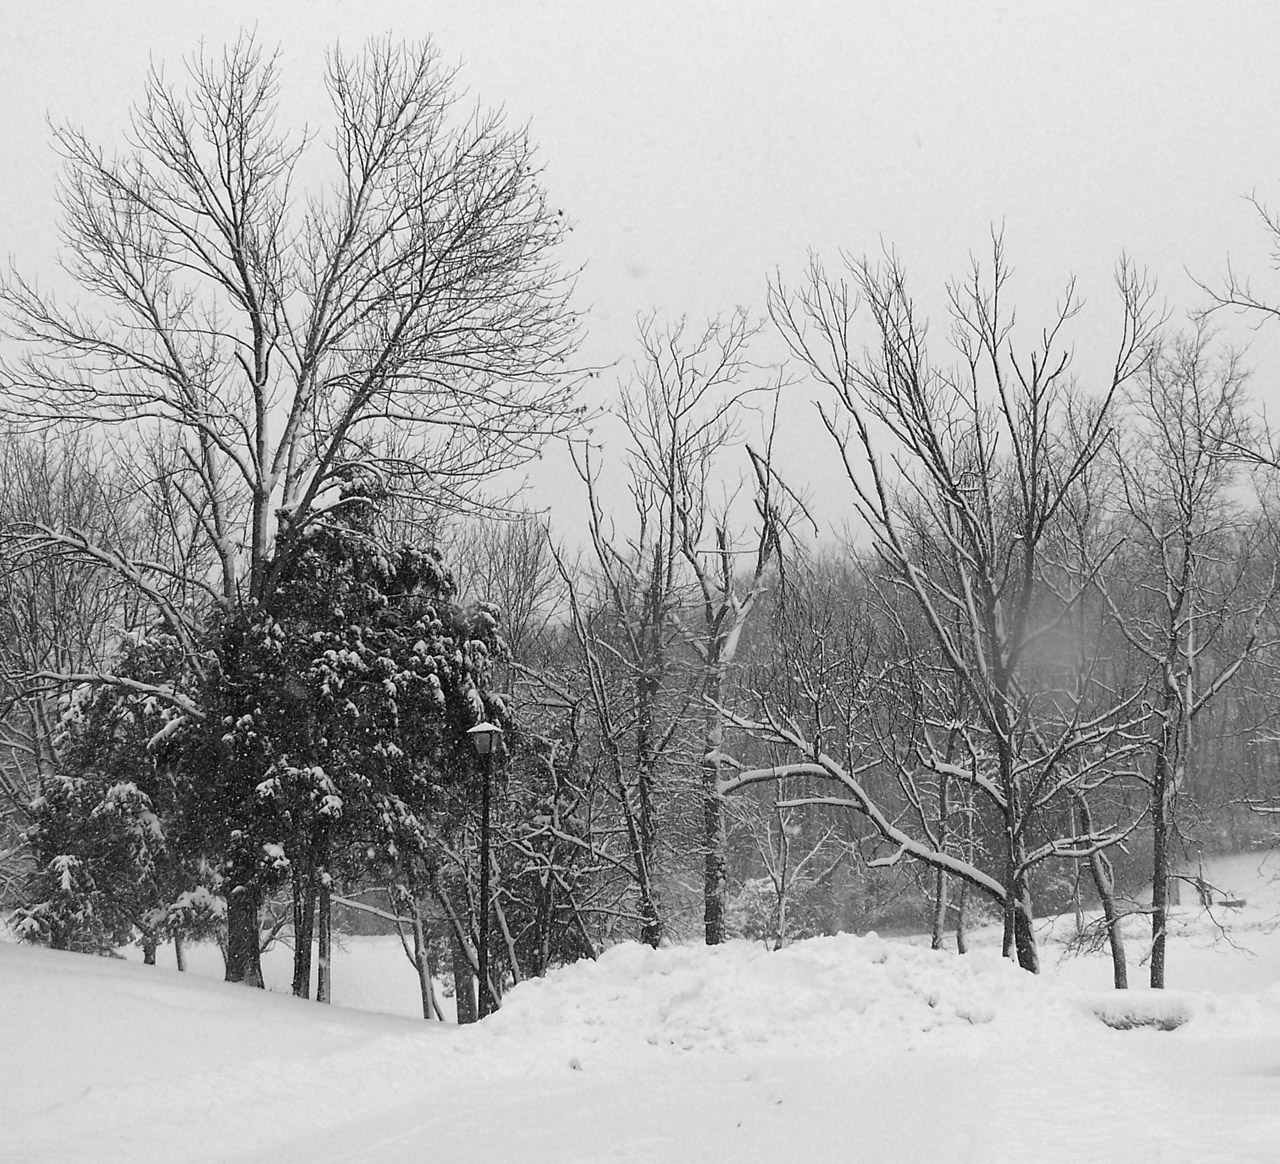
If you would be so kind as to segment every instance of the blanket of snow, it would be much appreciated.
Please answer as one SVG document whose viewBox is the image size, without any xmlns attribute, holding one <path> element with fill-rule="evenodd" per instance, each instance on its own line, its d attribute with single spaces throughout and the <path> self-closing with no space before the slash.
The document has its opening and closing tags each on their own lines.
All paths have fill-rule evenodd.
<svg viewBox="0 0 1280 1164">
<path fill-rule="evenodd" d="M 703 1162 L 854 1161 L 903 1162 L 1280 1161 L 1280 895 L 1280 858 L 1238 857 L 1214 864 L 1212 880 L 1246 906 L 1212 911 L 1184 907 L 1169 961 L 1177 992 L 1109 992 L 1106 958 L 1057 959 L 1054 930 L 1046 930 L 1047 973 L 1036 979 L 982 948 L 964 957 L 868 935 L 813 939 L 774 953 L 743 942 L 717 948 L 624 946 L 511 991 L 500 1013 L 472 1028 L 415 1020 L 416 981 L 395 940 L 350 939 L 334 970 L 339 1007 L 225 985 L 209 976 L 0 943 L 0 1161 L 233 1161 Z M 1110 1022 L 1159 1021 L 1178 1029 L 1113 1029 Z M 272 985 L 284 990 L 288 964 L 279 958 L 268 967 Z M 1141 947 L 1134 929 L 1132 974 L 1142 981 Z M 389 1006 L 400 1014 L 379 1014 L 353 1007 Z"/>
</svg>

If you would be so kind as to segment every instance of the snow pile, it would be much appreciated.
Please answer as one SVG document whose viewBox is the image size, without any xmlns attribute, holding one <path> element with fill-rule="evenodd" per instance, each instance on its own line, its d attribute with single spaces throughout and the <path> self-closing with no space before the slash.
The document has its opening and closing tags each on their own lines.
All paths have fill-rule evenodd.
<svg viewBox="0 0 1280 1164">
<path fill-rule="evenodd" d="M 358 1164 L 457 1158 L 476 1164 L 585 1164 L 612 1159 L 638 1162 L 915 1161 L 1229 1161 L 1273 1159 L 1280 1136 L 1280 989 L 1247 996 L 1132 997 L 1120 1004 L 1104 994 L 1025 974 L 987 950 L 962 957 L 880 939 L 844 936 L 805 942 L 775 953 L 741 942 L 717 948 L 623 946 L 513 990 L 497 1016 L 464 1028 L 327 1007 L 152 967 L 0 944 L 0 1159 L 7 1161 L 254 1161 Z M 1094 1013 L 1103 1004 L 1137 1006 L 1148 1017 L 1181 1006 L 1193 1018 L 1176 1031 L 1109 1029 Z M 404 976 L 401 953 L 384 942 L 384 972 Z"/>
<path fill-rule="evenodd" d="M 0 1160 L 38 1164 L 153 1160 L 341 1164 L 460 1159 L 472 1164 L 642 1164 L 762 1164 L 881 1160 L 904 1164 L 1161 1160 L 1199 1164 L 1275 1161 L 1280 1140 L 1280 887 L 1265 869 L 1213 869 L 1214 881 L 1246 905 L 1212 915 L 1180 910 L 1170 956 L 1173 980 L 1194 992 L 1107 991 L 1105 955 L 1056 965 L 1049 940 L 1046 974 L 1034 978 L 998 957 L 993 944 L 964 957 L 873 936 L 814 939 L 774 953 L 748 943 L 662 948 L 625 945 L 512 990 L 499 1013 L 471 1028 L 329 1007 L 159 968 L 0 943 Z M 416 1008 L 416 982 L 395 939 L 351 939 L 335 960 L 336 997 L 354 1005 Z M 289 959 L 273 952 L 268 982 L 286 989 Z M 217 974 L 216 951 L 192 951 L 192 964 Z M 1141 982 L 1142 944 L 1133 942 L 1131 978 Z"/>
<path fill-rule="evenodd" d="M 555 1043 L 561 1051 L 586 1045 L 632 1051 L 644 1045 L 694 1053 L 733 1052 L 755 1048 L 784 1053 L 839 1054 L 870 1043 L 909 1049 L 946 1039 L 946 1029 L 998 1023 L 1069 1025 L 1084 1013 L 1070 998 L 987 950 L 963 957 L 866 936 L 841 935 L 805 941 L 775 952 L 742 941 L 713 948 L 690 946 L 654 950 L 634 943 L 613 947 L 596 962 L 581 962 L 516 988 L 484 1030 L 493 1037 Z"/>
<path fill-rule="evenodd" d="M 1193 1004 L 1187 996 L 1165 992 L 1135 991 L 1114 991 L 1094 999 L 1089 1009 L 1106 1025 L 1118 1030 L 1128 1030 L 1140 1027 L 1149 1027 L 1165 1031 L 1175 1030 L 1190 1020 L 1193 1013 Z"/>
</svg>

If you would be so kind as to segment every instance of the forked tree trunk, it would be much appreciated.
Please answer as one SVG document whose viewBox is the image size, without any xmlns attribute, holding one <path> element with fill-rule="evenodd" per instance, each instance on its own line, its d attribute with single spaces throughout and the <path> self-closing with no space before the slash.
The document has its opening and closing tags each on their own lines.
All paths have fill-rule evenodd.
<svg viewBox="0 0 1280 1164">
<path fill-rule="evenodd" d="M 424 1020 L 444 1020 L 439 1005 L 435 997 L 429 945 L 420 909 L 416 899 L 411 899 L 411 921 L 414 944 L 414 963 L 419 982 L 420 996 Z"/>
<path fill-rule="evenodd" d="M 1020 870 L 1022 851 L 1021 843 L 1013 840 L 1007 859 L 1005 884 L 1007 892 L 1004 914 L 1004 956 L 1016 960 L 1020 967 L 1033 973 L 1039 973 L 1039 958 L 1033 926 L 1033 914 L 1030 888 L 1025 872 Z"/>
<path fill-rule="evenodd" d="M 1002 952 L 1004 957 L 1017 962 L 1019 966 L 1032 972 L 1038 972 L 1038 959 L 1033 932 L 1030 923 L 1030 903 L 1029 896 L 1015 871 L 1007 865 L 1005 883 L 1007 892 L 1004 903 L 1003 918 Z"/>
<path fill-rule="evenodd" d="M 436 1019 L 443 1022 L 443 1015 L 434 991 L 433 981 L 435 969 L 428 935 L 419 898 L 417 878 L 412 856 L 405 863 L 407 885 L 404 891 L 391 898 L 395 912 L 399 915 L 406 907 L 409 913 L 414 945 L 413 961 L 418 978 L 424 1020 Z"/>
<path fill-rule="evenodd" d="M 1114 880 L 1110 862 L 1100 853 L 1090 858 L 1090 867 L 1103 909 L 1113 966 L 1113 981 L 1116 989 L 1128 989 L 1126 954 L 1120 920 L 1114 899 Z"/>
<path fill-rule="evenodd" d="M 1089 868 L 1103 910 L 1113 967 L 1113 980 L 1115 989 L 1128 989 L 1127 963 L 1119 916 L 1115 905 L 1113 868 L 1110 861 L 1103 852 L 1094 852 L 1089 858 Z M 1086 800 L 1081 795 L 1078 799 L 1083 829 L 1087 836 L 1093 832 L 1092 815 Z"/>
</svg>

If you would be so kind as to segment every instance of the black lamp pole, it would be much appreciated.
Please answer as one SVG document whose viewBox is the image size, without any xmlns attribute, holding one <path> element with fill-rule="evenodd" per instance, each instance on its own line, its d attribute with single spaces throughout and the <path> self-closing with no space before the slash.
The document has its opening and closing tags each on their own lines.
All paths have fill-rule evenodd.
<svg viewBox="0 0 1280 1164">
<path fill-rule="evenodd" d="M 473 744 L 483 763 L 480 853 L 480 889 L 477 958 L 479 985 L 478 1014 L 481 1019 L 496 1009 L 491 989 L 489 973 L 489 920 L 491 896 L 490 878 L 491 784 L 493 753 L 502 731 L 497 725 L 486 722 L 469 729 Z"/>
</svg>

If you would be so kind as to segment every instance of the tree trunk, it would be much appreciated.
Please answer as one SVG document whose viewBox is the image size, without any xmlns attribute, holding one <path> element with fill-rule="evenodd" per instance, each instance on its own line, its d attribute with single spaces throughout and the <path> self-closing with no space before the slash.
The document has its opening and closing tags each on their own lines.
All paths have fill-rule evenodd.
<svg viewBox="0 0 1280 1164">
<path fill-rule="evenodd" d="M 318 883 L 316 907 L 317 953 L 317 982 L 316 1001 L 327 1004 L 331 1002 L 331 957 L 332 953 L 331 880 L 328 870 L 322 869 L 318 871 Z"/>
<path fill-rule="evenodd" d="M 1081 872 L 1078 865 L 1073 876 L 1071 900 L 1075 927 L 1075 933 L 1077 938 L 1084 934 L 1086 925 L 1083 902 L 1081 892 Z"/>
<path fill-rule="evenodd" d="M 418 893 L 418 886 L 413 857 L 409 856 L 405 864 L 407 887 L 405 891 L 390 898 L 397 914 L 407 909 L 410 917 L 414 943 L 414 964 L 418 979 L 424 1020 L 436 1019 L 443 1022 L 443 1016 L 433 988 L 434 970 L 431 948 Z"/>
<path fill-rule="evenodd" d="M 1033 926 L 1033 912 L 1029 881 L 1025 865 L 1025 845 L 1021 832 L 1026 820 L 1022 789 L 1013 773 L 1013 756 L 1001 756 L 1002 777 L 1000 782 L 1006 796 L 1005 819 L 1005 862 L 1004 957 L 1015 958 L 1020 967 L 1032 973 L 1039 973 L 1039 960 Z"/>
<path fill-rule="evenodd" d="M 157 951 L 159 943 L 155 934 L 150 932 L 142 934 L 142 942 L 144 957 L 144 965 L 154 966 L 156 962 Z"/>
<path fill-rule="evenodd" d="M 1039 973 L 1039 960 L 1033 925 L 1033 913 L 1030 889 L 1026 873 L 1022 867 L 1023 847 L 1010 826 L 1007 837 L 1008 848 L 1005 880 L 1006 890 L 1004 926 L 1004 956 L 1015 959 L 1020 967 L 1032 973 Z"/>
<path fill-rule="evenodd" d="M 707 701 L 704 717 L 704 757 L 702 761 L 703 796 L 704 890 L 704 940 L 706 945 L 717 945 L 725 942 L 725 898 L 727 879 L 727 833 L 723 798 L 719 792 L 720 762 L 716 757 L 723 745 L 723 716 L 717 705 L 721 702 L 723 685 L 718 660 L 708 657 L 708 668 L 711 673 L 705 694 Z"/>
<path fill-rule="evenodd" d="M 1119 916 L 1115 905 L 1113 867 L 1104 853 L 1095 851 L 1089 858 L 1089 868 L 1102 906 L 1112 960 L 1114 987 L 1119 990 L 1128 988 L 1127 973 L 1127 963 Z M 1093 827 L 1091 811 L 1082 795 L 1078 800 L 1083 828 L 1085 834 L 1092 834 Z"/>
<path fill-rule="evenodd" d="M 949 880 L 946 871 L 940 868 L 935 871 L 935 886 L 933 923 L 931 941 L 931 948 L 936 950 L 944 948 L 944 940 L 948 902 Z"/>
<path fill-rule="evenodd" d="M 500 893 L 495 892 L 493 900 L 493 912 L 507 952 L 507 964 L 514 984 L 520 984 L 525 978 L 518 955 L 517 943 L 508 921 Z M 491 958 L 490 970 L 494 1011 L 499 1008 L 505 985 L 505 974 L 494 976 L 492 970 L 493 962 Z M 495 864 L 495 877 L 500 873 Z"/>
<path fill-rule="evenodd" d="M 538 933 L 537 962 L 534 971 L 536 977 L 544 977 L 550 964 L 552 929 L 556 915 L 556 892 L 557 882 L 554 876 L 546 875 L 538 901 L 537 916 Z"/>
<path fill-rule="evenodd" d="M 704 837 L 705 851 L 704 874 L 704 940 L 706 945 L 717 945 L 726 941 L 725 918 L 725 897 L 727 878 L 727 833 L 724 816 L 724 804 L 715 784 L 718 779 L 718 764 L 708 768 L 708 784 L 704 791 Z"/>
<path fill-rule="evenodd" d="M 780 827 L 778 873 L 772 877 L 776 899 L 774 934 L 774 950 L 780 950 L 786 943 L 789 920 L 788 914 L 789 892 L 790 888 L 787 875 L 789 855 L 789 847 L 785 827 Z M 780 815 L 779 824 L 783 825 Z"/>
<path fill-rule="evenodd" d="M 411 920 L 414 943 L 414 964 L 418 976 L 421 1002 L 424 1020 L 439 1019 L 443 1017 L 434 994 L 428 940 L 418 904 L 413 899 Z"/>
<path fill-rule="evenodd" d="M 655 893 L 650 874 L 649 843 L 643 824 L 646 815 L 644 807 L 648 793 L 643 770 L 638 776 L 635 787 L 640 807 L 638 812 L 633 804 L 631 786 L 625 776 L 622 758 L 616 739 L 606 734 L 603 741 L 617 789 L 625 824 L 629 849 L 635 864 L 635 879 L 638 892 L 641 923 L 640 939 L 656 949 L 661 941 L 661 924 Z"/>
<path fill-rule="evenodd" d="M 1152 907 L 1151 911 L 1152 939 L 1150 962 L 1150 986 L 1154 989 L 1164 989 L 1166 974 L 1166 946 L 1169 899 L 1171 829 L 1168 815 L 1171 781 L 1167 742 L 1163 740 L 1154 767 L 1154 786 L 1152 790 Z"/>
<path fill-rule="evenodd" d="M 967 880 L 961 878 L 959 885 L 959 896 L 956 906 L 956 917 L 955 930 L 957 953 L 965 955 L 968 951 L 968 915 L 967 911 L 970 893 L 970 886 Z M 961 843 L 961 850 L 965 860 L 971 864 L 975 863 L 974 816 L 973 795 L 971 791 L 962 792 L 963 827 L 964 831 Z"/>
<path fill-rule="evenodd" d="M 641 941 L 656 949 L 661 943 L 662 929 L 655 889 L 652 878 L 657 848 L 656 795 L 658 757 L 654 740 L 654 712 L 660 688 L 660 676 L 666 665 L 660 638 L 660 622 L 657 614 L 650 612 L 648 634 L 650 639 L 643 671 L 637 683 L 636 750 L 637 771 L 636 780 L 638 807 L 638 871 L 640 878 Z M 656 594 L 651 593 L 648 602 L 656 612 Z"/>
<path fill-rule="evenodd" d="M 1004 909 L 1003 955 L 1016 961 L 1020 967 L 1033 973 L 1039 973 L 1039 960 L 1033 926 L 1033 916 L 1030 892 L 1025 875 L 1016 870 L 1016 854 L 1009 860 L 1005 883 L 1007 888 Z"/>
<path fill-rule="evenodd" d="M 292 991 L 296 997 L 309 999 L 312 975 L 312 952 L 316 912 L 316 887 L 313 869 L 295 873 L 293 889 L 294 943 L 293 976 Z"/>
<path fill-rule="evenodd" d="M 1162 795 L 1156 795 L 1153 804 L 1153 842 L 1152 897 L 1152 944 L 1150 962 L 1150 986 L 1154 989 L 1165 988 L 1166 960 L 1166 946 L 1168 915 L 1169 861 L 1169 839 Z"/>
<path fill-rule="evenodd" d="M 1104 913 L 1113 965 L 1113 977 L 1115 989 L 1128 989 L 1126 956 L 1119 916 L 1115 905 L 1114 892 L 1114 879 L 1109 861 L 1101 854 L 1095 854 L 1089 862 Z"/>
<path fill-rule="evenodd" d="M 640 910 L 641 920 L 640 940 L 655 949 L 660 947 L 663 929 L 649 870 L 647 859 L 644 863 L 644 872 L 640 888 L 641 892 Z"/>
<path fill-rule="evenodd" d="M 949 879 L 945 870 L 939 867 L 935 870 L 934 909 L 931 942 L 931 949 L 943 949 L 944 943 L 949 887 Z M 951 811 L 950 798 L 950 776 L 944 773 L 940 781 L 938 799 L 937 847 L 941 852 L 946 852 Z M 954 751 L 957 733 L 953 730 L 949 735 L 946 752 L 946 760 L 950 762 Z"/>
<path fill-rule="evenodd" d="M 180 934 L 175 934 L 174 939 L 175 956 L 177 968 L 179 972 L 186 972 L 185 942 Z"/>
<path fill-rule="evenodd" d="M 260 988 L 264 986 L 261 964 L 260 937 L 260 893 L 255 887 L 240 886 L 233 888 L 226 899 L 227 939 L 225 980 Z"/>
<path fill-rule="evenodd" d="M 471 963 L 455 933 L 451 942 L 452 964 L 457 1021 L 460 1025 L 477 1022 L 478 1017 L 478 1008 L 475 987 L 475 978 Z"/>
<path fill-rule="evenodd" d="M 1015 907 L 1015 945 L 1018 963 L 1021 968 L 1032 973 L 1039 973 L 1040 963 L 1033 925 L 1033 915 L 1029 890 L 1024 883 L 1021 887 Z"/>
</svg>

